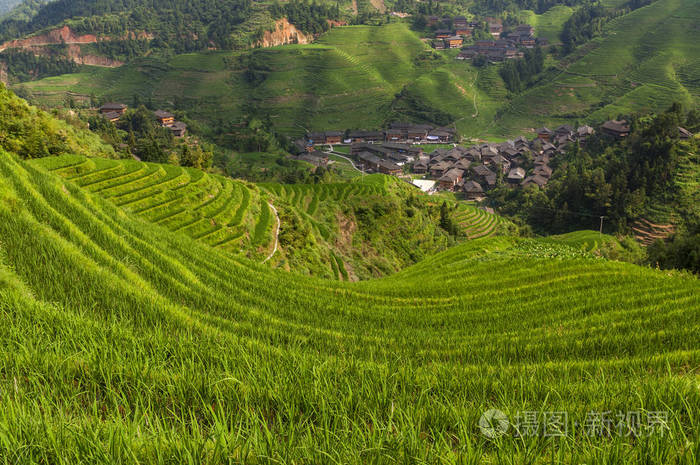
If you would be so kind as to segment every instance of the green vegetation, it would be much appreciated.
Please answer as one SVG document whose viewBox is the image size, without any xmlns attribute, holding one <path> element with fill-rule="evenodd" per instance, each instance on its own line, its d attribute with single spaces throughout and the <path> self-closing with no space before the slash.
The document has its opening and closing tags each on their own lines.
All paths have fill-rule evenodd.
<svg viewBox="0 0 700 465">
<path fill-rule="evenodd" d="M 377 27 L 357 26 L 336 28 L 321 36 L 314 44 L 278 47 L 241 53 L 205 52 L 176 56 L 166 62 L 142 59 L 116 70 L 100 69 L 44 79 L 24 85 L 38 102 L 62 106 L 66 92 L 130 101 L 134 95 L 157 102 L 172 102 L 192 118 L 228 134 L 234 125 L 254 118 L 269 119 L 276 132 L 297 137 L 307 130 L 350 129 L 373 129 L 395 120 L 453 121 L 463 136 L 479 138 L 501 138 L 524 134 L 541 125 L 596 123 L 624 114 L 662 110 L 677 100 L 689 108 L 700 103 L 700 86 L 697 82 L 700 37 L 694 25 L 693 0 L 660 0 L 604 23 L 602 33 L 560 61 L 550 58 L 544 62 L 545 71 L 533 79 L 528 73 L 531 88 L 511 96 L 499 72 L 501 64 L 479 68 L 454 59 L 454 51 L 432 52 L 406 24 L 398 23 Z"/>
<path fill-rule="evenodd" d="M 197 240 L 214 248 L 260 260 L 272 252 L 277 224 L 268 202 L 277 208 L 280 218 L 279 249 L 269 262 L 272 266 L 331 279 L 337 270 L 341 278 L 354 280 L 365 279 L 393 273 L 447 247 L 450 242 L 447 233 L 439 230 L 439 209 L 406 183 L 381 175 L 356 177 L 351 183 L 288 184 L 266 183 L 255 185 L 188 168 L 127 160 L 115 160 L 68 155 L 35 160 L 33 165 L 47 169 L 89 192 L 109 200 L 122 209 L 152 223 Z M 465 205 L 455 210 L 460 231 L 448 231 L 451 235 L 470 239 L 495 234 L 501 218 Z"/>
<path fill-rule="evenodd" d="M 503 237 L 475 240 L 433 256 L 389 278 L 359 283 L 332 282 L 269 269 L 146 222 L 69 182 L 4 152 L 0 159 L 0 293 L 3 410 L 0 419 L 0 455 L 12 462 L 71 464 L 104 463 L 476 463 L 480 461 L 518 463 L 540 458 L 556 462 L 686 464 L 696 463 L 700 397 L 695 369 L 700 363 L 700 286 L 696 277 L 604 260 L 565 246 Z M 562 437 L 513 436 L 514 426 L 502 438 L 488 439 L 477 427 L 480 415 L 490 408 L 499 408 L 514 422 L 518 412 L 567 412 L 570 425 Z M 663 425 L 638 437 L 603 428 L 599 437 L 584 426 L 590 412 L 640 412 L 644 427 L 651 412 L 668 412 Z"/>
<path fill-rule="evenodd" d="M 629 234 L 635 221 L 642 218 L 658 224 L 695 225 L 700 217 L 697 172 L 700 168 L 697 158 L 697 145 L 694 140 L 680 140 L 678 127 L 694 122 L 696 112 L 685 113 L 677 104 L 661 114 L 631 118 L 632 133 L 621 142 L 602 135 L 590 138 L 583 147 L 576 145 L 571 147 L 567 154 L 557 157 L 554 162 L 554 173 L 545 190 L 533 189 L 511 190 L 506 188 L 493 193 L 492 198 L 502 211 L 519 217 L 530 224 L 538 233 L 553 233 L 592 228 L 601 216 L 605 217 L 605 231 L 621 234 Z"/>
<path fill-rule="evenodd" d="M 461 229 L 461 234 L 463 234 L 469 239 L 475 239 L 485 237 L 489 237 L 500 233 L 502 235 L 514 231 L 514 226 L 502 217 L 488 212 L 484 210 L 468 204 L 458 203 L 454 212 L 454 219 Z"/>
<path fill-rule="evenodd" d="M 198 240 L 213 247 L 232 252 L 243 252 L 254 258 L 264 253 L 273 238 L 270 228 L 270 213 L 264 196 L 251 184 L 205 173 L 197 169 L 138 162 L 134 160 L 112 160 L 74 156 L 44 158 L 35 161 L 36 166 L 45 168 L 87 191 L 109 200 L 123 209 L 151 222 Z"/>
<path fill-rule="evenodd" d="M 676 100 L 688 108 L 697 107 L 700 100 L 700 89 L 696 78 L 700 63 L 700 30 L 696 29 L 695 3 L 691 0 L 660 0 L 607 22 L 603 27 L 601 36 L 582 46 L 542 79 L 541 84 L 516 97 L 501 113 L 502 117 L 497 123 L 501 130 L 521 132 L 541 125 L 574 124 L 586 121 L 596 123 L 624 114 L 664 110 Z"/>
<path fill-rule="evenodd" d="M 640 264 L 646 260 L 644 252 L 639 244 L 630 237 L 619 239 L 614 236 L 599 233 L 598 231 L 584 230 L 558 235 L 548 236 L 546 240 L 566 245 L 576 249 L 612 260 L 622 261 Z"/>
<path fill-rule="evenodd" d="M 281 224 L 279 242 L 282 253 L 270 261 L 278 267 L 329 278 L 358 280 L 381 276 L 393 273 L 447 247 L 450 238 L 438 226 L 439 211 L 412 187 L 394 178 L 381 175 L 357 176 L 352 182 L 309 184 L 284 184 L 268 183 L 259 185 L 269 193 L 280 214 Z M 394 232 L 387 236 L 386 231 Z"/>
<path fill-rule="evenodd" d="M 572 7 L 564 5 L 558 5 L 551 8 L 541 15 L 536 14 L 531 10 L 525 10 L 517 14 L 518 22 L 532 25 L 535 29 L 537 37 L 547 39 L 551 43 L 555 43 L 559 41 L 560 36 L 563 26 L 570 17 L 574 11 Z"/>
<path fill-rule="evenodd" d="M 27 102 L 19 98 L 0 84 L 0 148 L 15 153 L 24 158 L 37 158 L 51 155 L 74 154 L 88 154 L 109 157 L 115 157 L 114 149 L 103 143 L 98 136 L 79 130 L 67 123 L 54 118 L 47 113 L 27 104 Z"/>
</svg>

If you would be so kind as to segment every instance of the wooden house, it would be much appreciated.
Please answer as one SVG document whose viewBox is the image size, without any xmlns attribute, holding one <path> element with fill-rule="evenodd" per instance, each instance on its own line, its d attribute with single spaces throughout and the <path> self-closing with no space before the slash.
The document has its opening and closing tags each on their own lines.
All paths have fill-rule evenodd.
<svg viewBox="0 0 700 465">
<path fill-rule="evenodd" d="M 497 175 L 487 167 L 483 165 L 480 165 L 473 168 L 474 175 L 475 173 L 476 178 L 480 180 L 490 187 L 495 186 L 497 179 Z"/>
<path fill-rule="evenodd" d="M 426 160 L 420 160 L 413 164 L 413 172 L 419 174 L 426 174 L 428 171 L 428 164 Z"/>
<path fill-rule="evenodd" d="M 321 132 L 312 132 L 307 135 L 307 138 L 311 144 L 316 145 L 321 145 L 326 144 L 326 138 L 325 133 Z"/>
<path fill-rule="evenodd" d="M 626 120 L 611 120 L 605 122 L 601 127 L 601 131 L 606 134 L 616 138 L 622 138 L 627 137 L 630 133 L 630 126 Z"/>
<path fill-rule="evenodd" d="M 553 134 L 553 131 L 546 127 L 542 127 L 542 128 L 537 129 L 536 134 L 537 132 L 537 137 L 545 141 L 549 141 Z"/>
<path fill-rule="evenodd" d="M 435 32 L 435 37 L 438 39 L 445 39 L 451 36 L 452 36 L 452 32 L 450 30 L 444 29 L 440 29 Z"/>
<path fill-rule="evenodd" d="M 473 180 L 464 182 L 462 189 L 465 193 L 468 200 L 476 200 L 480 199 L 484 197 L 484 190 L 482 186 L 477 182 Z"/>
<path fill-rule="evenodd" d="M 431 176 L 439 178 L 444 174 L 450 169 L 452 168 L 452 163 L 448 161 L 439 161 L 439 162 L 432 164 L 429 169 Z"/>
<path fill-rule="evenodd" d="M 524 179 L 526 174 L 524 169 L 520 167 L 517 167 L 510 170 L 507 177 L 507 182 L 511 184 L 520 184 Z"/>
<path fill-rule="evenodd" d="M 326 144 L 332 145 L 337 144 L 341 144 L 343 139 L 343 132 L 337 131 L 329 131 L 325 132 L 325 138 Z"/>
<path fill-rule="evenodd" d="M 186 124 L 182 122 L 176 121 L 170 126 L 169 127 L 173 136 L 180 138 L 185 136 L 187 128 Z"/>
<path fill-rule="evenodd" d="M 111 103 L 106 103 L 99 108 L 99 112 L 102 114 L 111 113 L 117 113 L 121 116 L 126 112 L 127 108 L 125 104 L 110 102 Z"/>
<path fill-rule="evenodd" d="M 445 39 L 446 45 L 447 43 L 448 48 L 459 48 L 462 46 L 463 42 L 463 37 L 459 35 L 455 35 L 449 37 Z"/>
<path fill-rule="evenodd" d="M 121 116 L 119 113 L 115 112 L 110 112 L 106 113 L 103 113 L 102 116 L 107 120 L 113 123 L 117 122 L 120 118 Z"/>
<path fill-rule="evenodd" d="M 169 127 L 175 123 L 175 115 L 167 111 L 162 110 L 158 110 L 154 112 L 155 117 L 158 121 L 163 127 Z"/>
<path fill-rule="evenodd" d="M 525 178 L 521 184 L 523 187 L 527 187 L 531 185 L 536 185 L 541 188 L 545 186 L 547 184 L 548 180 L 548 179 L 542 176 L 538 175 L 535 175 Z"/>
<path fill-rule="evenodd" d="M 438 179 L 438 185 L 440 189 L 447 190 L 451 190 L 461 181 L 464 174 L 464 170 L 457 168 L 453 168 L 449 170 Z"/>
</svg>

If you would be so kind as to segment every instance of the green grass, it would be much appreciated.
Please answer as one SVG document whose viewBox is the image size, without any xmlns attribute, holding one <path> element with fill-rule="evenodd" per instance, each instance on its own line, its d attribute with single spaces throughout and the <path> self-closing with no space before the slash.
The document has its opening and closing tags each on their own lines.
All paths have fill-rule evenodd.
<svg viewBox="0 0 700 465">
<path fill-rule="evenodd" d="M 272 238 L 269 209 L 256 188 L 250 184 L 214 175 L 204 174 L 199 170 L 174 166 L 145 163 L 129 160 L 90 159 L 73 156 L 41 158 L 32 162 L 36 166 L 43 167 L 69 180 L 89 192 L 95 193 L 119 206 L 128 212 L 132 212 L 147 220 L 210 245 L 222 248 L 229 251 L 255 254 L 258 246 L 268 243 Z M 261 205 L 252 209 L 251 205 Z"/>
<path fill-rule="evenodd" d="M 454 214 L 454 218 L 468 239 L 476 239 L 506 233 L 509 227 L 509 222 L 503 218 L 499 216 L 485 211 L 472 205 L 462 203 L 458 203 Z"/>
<path fill-rule="evenodd" d="M 696 463 L 700 443 L 698 373 L 700 361 L 700 285 L 696 277 L 599 259 L 571 248 L 529 239 L 483 238 L 449 249 L 388 278 L 357 283 L 327 281 L 274 270 L 148 222 L 58 176 L 3 152 L 0 158 L 0 319 L 1 374 L 0 455 L 11 463 L 344 463 Z M 641 438 L 587 436 L 582 428 L 570 427 L 564 437 L 485 438 L 477 426 L 480 415 L 489 408 L 499 408 L 512 419 L 519 412 L 567 411 L 570 421 L 585 422 L 588 412 L 668 411 L 667 431 Z"/>
<path fill-rule="evenodd" d="M 574 10 L 570 7 L 565 5 L 556 5 L 544 13 L 539 15 L 530 10 L 524 10 L 519 13 L 519 19 L 521 23 L 530 24 L 535 28 L 535 36 L 548 39 L 551 44 L 556 44 L 561 42 L 559 36 L 562 30 L 564 24 L 572 14 Z"/>
<path fill-rule="evenodd" d="M 502 132 L 522 132 L 543 124 L 574 124 L 587 121 L 596 122 L 634 112 L 656 111 L 668 108 L 675 100 L 690 108 L 698 105 L 700 94 L 696 72 L 700 67 L 700 31 L 695 25 L 698 19 L 694 0 L 660 0 L 620 17 L 606 24 L 603 35 L 585 46 L 575 54 L 576 58 L 564 68 L 565 72 L 551 72 L 543 84 L 514 99 L 498 124 Z"/>
</svg>

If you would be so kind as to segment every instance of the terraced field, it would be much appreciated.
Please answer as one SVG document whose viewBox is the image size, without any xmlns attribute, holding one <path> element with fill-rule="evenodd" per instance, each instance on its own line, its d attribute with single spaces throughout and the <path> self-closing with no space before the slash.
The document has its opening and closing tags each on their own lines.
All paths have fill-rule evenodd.
<svg viewBox="0 0 700 465">
<path fill-rule="evenodd" d="M 475 239 L 492 236 L 498 234 L 500 229 L 509 222 L 502 217 L 488 212 L 477 207 L 460 203 L 455 214 L 455 219 L 462 228 L 468 239 Z"/>
<path fill-rule="evenodd" d="M 700 364 L 700 284 L 696 277 L 603 260 L 561 245 L 505 237 L 476 239 L 431 257 L 391 277 L 359 283 L 334 282 L 274 270 L 148 223 L 55 173 L 63 168 L 88 186 L 99 179 L 80 166 L 50 166 L 54 173 L 5 153 L 0 154 L 0 351 L 3 362 L 0 454 L 7 462 L 69 464 L 126 463 L 534 463 L 539 459 L 557 463 L 696 463 L 698 455 L 700 402 L 697 369 Z M 590 434 L 584 425 L 590 412 L 640 412 L 643 434 L 604 428 L 600 434 Z M 565 412 L 568 423 L 554 439 L 539 432 L 525 434 L 517 412 Z M 480 415 L 492 407 L 500 410 L 512 421 L 504 435 L 492 440 L 478 426 Z M 661 423 L 646 423 L 658 411 L 663 414 Z"/>
<path fill-rule="evenodd" d="M 688 108 L 697 107 L 700 102 L 700 89 L 697 78 L 700 67 L 700 30 L 697 26 L 699 20 L 696 0 L 659 0 L 606 23 L 602 35 L 583 47 L 559 67 L 560 71 L 550 73 L 541 85 L 535 87 L 515 98 L 498 125 L 502 128 L 534 128 L 541 124 L 572 124 L 584 120 L 598 122 L 613 118 L 620 114 L 666 110 L 673 102 L 679 102 Z"/>
<path fill-rule="evenodd" d="M 152 223 L 160 225 L 198 240 L 208 245 L 232 252 L 264 253 L 273 241 L 272 220 L 266 200 L 254 185 L 224 177 L 206 174 L 200 170 L 167 165 L 144 163 L 136 161 L 114 160 L 76 156 L 36 159 L 34 164 L 49 170 L 89 192 L 97 194 L 118 206 Z"/>
<path fill-rule="evenodd" d="M 311 185 L 297 184 L 292 185 L 272 183 L 258 184 L 274 196 L 277 204 L 284 205 L 293 209 L 309 222 L 313 231 L 321 238 L 325 240 L 331 239 L 334 233 L 328 223 L 327 218 L 328 206 L 333 213 L 338 209 L 340 204 L 347 201 L 352 197 L 364 197 L 386 193 L 384 186 L 384 176 L 377 176 L 378 182 L 373 182 L 341 183 Z"/>
</svg>

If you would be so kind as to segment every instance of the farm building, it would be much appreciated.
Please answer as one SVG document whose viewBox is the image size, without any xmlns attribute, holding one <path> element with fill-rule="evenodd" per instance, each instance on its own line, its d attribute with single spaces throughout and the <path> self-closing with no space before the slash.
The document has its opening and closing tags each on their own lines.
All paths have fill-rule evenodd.
<svg viewBox="0 0 700 465">
<path fill-rule="evenodd" d="M 453 168 L 449 170 L 438 179 L 438 184 L 440 189 L 447 190 L 452 190 L 462 179 L 464 174 L 463 170 L 457 168 Z"/>
<path fill-rule="evenodd" d="M 548 179 L 540 175 L 534 175 L 528 177 L 524 179 L 521 185 L 524 187 L 527 187 L 531 185 L 536 185 L 541 188 L 542 187 L 546 185 L 548 181 Z"/>
<path fill-rule="evenodd" d="M 463 42 L 463 37 L 459 35 L 455 35 L 449 37 L 445 39 L 446 44 L 448 48 L 459 48 L 462 46 Z"/>
<path fill-rule="evenodd" d="M 181 122 L 177 122 L 173 123 L 169 128 L 174 136 L 179 138 L 184 136 L 186 133 L 187 126 L 185 123 Z"/>
<path fill-rule="evenodd" d="M 484 195 L 484 191 L 482 186 L 476 181 L 471 180 L 464 183 L 462 189 L 466 193 L 467 199 L 472 200 L 477 200 L 482 199 Z"/>
<path fill-rule="evenodd" d="M 630 132 L 630 126 L 626 120 L 612 120 L 604 122 L 601 127 L 601 131 L 606 134 L 616 138 L 623 138 L 628 136 Z"/>
<path fill-rule="evenodd" d="M 175 123 L 175 116 L 171 113 L 167 111 L 162 110 L 158 110 L 154 112 L 155 117 L 158 121 L 163 127 L 168 127 Z"/>
<path fill-rule="evenodd" d="M 99 108 L 99 112 L 102 114 L 113 113 L 117 113 L 122 116 L 126 111 L 128 107 L 124 104 L 111 102 L 110 103 L 106 103 Z"/>
<path fill-rule="evenodd" d="M 103 113 L 102 116 L 105 119 L 113 123 L 118 121 L 120 119 L 121 115 L 120 113 L 116 112 L 110 112 L 106 113 Z"/>
<path fill-rule="evenodd" d="M 343 133 L 339 131 L 328 131 L 324 133 L 325 137 L 325 143 L 330 145 L 343 143 L 342 142 L 343 138 Z"/>
</svg>

